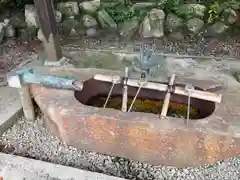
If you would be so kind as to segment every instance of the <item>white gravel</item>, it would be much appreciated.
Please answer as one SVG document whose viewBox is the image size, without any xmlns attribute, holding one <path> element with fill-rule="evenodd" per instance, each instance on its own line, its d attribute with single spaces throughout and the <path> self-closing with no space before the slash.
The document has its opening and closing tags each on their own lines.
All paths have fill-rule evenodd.
<svg viewBox="0 0 240 180">
<path fill-rule="evenodd" d="M 90 152 L 77 150 L 73 147 L 65 148 L 61 142 L 57 138 L 53 136 L 44 128 L 42 115 L 34 123 L 28 122 L 23 118 L 18 121 L 13 127 L 3 134 L 0 140 L 1 143 L 14 145 L 15 149 L 15 154 L 19 154 L 23 156 L 34 157 L 34 158 L 59 164 L 75 167 L 92 171 L 120 177 L 128 179 L 143 180 L 154 180 L 152 179 L 161 180 L 240 180 L 240 158 L 236 157 L 223 162 L 218 162 L 213 165 L 207 165 L 203 167 L 193 168 L 185 168 L 181 169 L 167 166 L 154 166 L 129 160 L 124 158 L 112 157 L 94 152 Z"/>
</svg>

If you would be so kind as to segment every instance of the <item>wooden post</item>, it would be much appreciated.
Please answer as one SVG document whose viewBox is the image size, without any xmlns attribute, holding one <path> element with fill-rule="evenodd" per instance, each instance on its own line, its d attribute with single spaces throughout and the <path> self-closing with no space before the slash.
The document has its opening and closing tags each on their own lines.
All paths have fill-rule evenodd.
<svg viewBox="0 0 240 180">
<path fill-rule="evenodd" d="M 128 67 L 126 67 L 125 70 L 124 84 L 123 89 L 122 105 L 122 112 L 127 112 L 127 108 L 128 96 L 128 91 L 127 80 L 129 76 Z"/>
<path fill-rule="evenodd" d="M 62 54 L 61 50 L 60 41 L 58 35 L 58 33 L 56 23 L 56 19 L 54 11 L 53 0 L 34 0 L 34 4 L 35 4 L 39 22 L 40 23 L 40 27 L 42 31 L 42 33 L 44 37 L 44 42 L 43 42 L 45 50 L 47 57 L 47 61 L 51 61 L 55 62 L 60 60 L 62 58 Z"/>
<path fill-rule="evenodd" d="M 25 85 L 19 89 L 21 105 L 22 105 L 25 119 L 29 121 L 34 121 L 35 119 L 35 114 L 32 98 L 30 92 L 29 86 L 27 85 Z"/>
</svg>

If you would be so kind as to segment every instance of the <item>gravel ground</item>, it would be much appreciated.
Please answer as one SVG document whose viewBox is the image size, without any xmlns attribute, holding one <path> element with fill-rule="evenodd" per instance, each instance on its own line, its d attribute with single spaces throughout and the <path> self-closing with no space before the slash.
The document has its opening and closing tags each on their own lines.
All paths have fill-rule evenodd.
<svg viewBox="0 0 240 180">
<path fill-rule="evenodd" d="M 128 179 L 145 180 L 150 180 L 154 179 L 159 180 L 212 180 L 240 180 L 240 158 L 236 157 L 225 161 L 214 163 L 216 164 L 195 168 L 177 168 L 165 166 L 154 166 L 129 160 L 124 158 L 114 157 L 109 156 L 93 152 L 81 151 L 71 147 L 65 148 L 61 142 L 57 138 L 53 136 L 44 128 L 43 121 L 43 117 L 40 115 L 36 122 L 28 122 L 22 118 L 0 138 L 0 142 L 3 144 L 10 144 L 16 149 L 11 153 L 51 162 L 64 165 L 71 166 L 92 171 L 120 177 Z"/>
<path fill-rule="evenodd" d="M 156 45 L 156 49 L 158 52 L 169 53 L 185 54 L 192 55 L 196 55 L 200 56 L 203 55 L 207 56 L 211 55 L 218 56 L 227 56 L 239 58 L 240 56 L 240 37 L 234 36 L 226 36 L 215 38 L 200 37 L 196 38 L 186 38 L 180 41 L 176 41 L 168 38 L 156 39 L 157 40 L 148 39 L 144 40 L 138 39 L 122 39 L 117 36 L 111 35 L 105 36 L 103 35 L 96 39 L 85 37 L 71 37 L 67 39 L 63 39 L 62 42 L 65 46 L 63 47 L 71 47 L 101 49 L 111 49 L 115 47 L 119 49 L 130 49 L 134 46 L 138 45 L 143 42 L 154 42 Z"/>
<path fill-rule="evenodd" d="M 167 38 L 152 40 L 145 40 L 148 42 L 154 42 L 156 45 L 156 51 L 166 53 L 195 55 L 200 56 L 204 55 L 207 56 L 211 55 L 218 56 L 227 56 L 231 57 L 240 58 L 240 37 L 235 37 L 226 36 L 219 38 L 206 38 L 200 37 L 196 39 L 191 39 L 187 38 L 183 40 L 179 41 L 175 41 Z M 38 40 L 24 41 L 19 41 L 9 40 L 4 44 L 0 44 L 0 75 L 18 66 L 21 62 L 34 56 L 38 53 L 43 54 L 43 48 Z M 136 50 L 139 44 L 144 41 L 137 39 L 136 40 L 130 39 L 122 39 L 115 35 L 109 35 L 105 36 L 104 34 L 96 39 L 85 37 L 78 37 L 62 38 L 61 41 L 64 56 L 69 53 L 65 53 L 72 48 L 76 47 L 82 49 L 86 48 L 110 50 L 108 49 L 125 49 L 131 52 Z"/>
</svg>

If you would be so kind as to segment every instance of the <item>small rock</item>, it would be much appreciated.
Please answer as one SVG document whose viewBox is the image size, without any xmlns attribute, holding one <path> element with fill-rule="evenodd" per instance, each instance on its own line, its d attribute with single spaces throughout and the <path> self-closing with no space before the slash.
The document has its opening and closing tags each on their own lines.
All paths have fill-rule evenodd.
<svg viewBox="0 0 240 180">
<path fill-rule="evenodd" d="M 178 178 L 179 177 L 183 177 L 185 175 L 181 172 L 179 171 L 178 170 L 176 174 Z"/>
<path fill-rule="evenodd" d="M 224 17 L 229 24 L 234 24 L 238 19 L 239 18 L 237 12 L 235 10 L 231 9 L 225 9 L 223 14 L 224 16 Z"/>
<path fill-rule="evenodd" d="M 13 14 L 12 15 L 10 18 L 10 24 L 15 28 L 26 28 L 27 25 L 25 21 L 24 13 L 22 12 L 17 12 Z"/>
<path fill-rule="evenodd" d="M 104 10 L 101 10 L 97 12 L 97 17 L 99 21 L 99 22 L 103 28 L 107 27 L 111 27 L 112 28 L 117 29 L 117 25 L 116 23 L 107 12 L 103 9 Z"/>
<path fill-rule="evenodd" d="M 150 37 L 151 37 L 151 27 L 150 20 L 147 15 L 142 22 L 139 29 L 139 35 L 140 33 L 143 37 L 147 37 L 145 36 Z"/>
<path fill-rule="evenodd" d="M 85 27 L 89 28 L 97 26 L 97 22 L 96 19 L 89 15 L 84 15 L 83 18 L 83 22 Z"/>
<path fill-rule="evenodd" d="M 79 14 L 79 10 L 78 3 L 76 2 L 71 1 L 73 2 L 64 2 L 58 3 L 57 7 L 59 11 L 63 14 L 63 16 L 67 17 L 71 16 L 75 16 Z"/>
<path fill-rule="evenodd" d="M 5 25 L 4 30 L 5 37 L 10 38 L 15 37 L 16 33 L 15 29 L 13 27 L 10 23 L 10 19 L 4 19 L 4 27 Z"/>
<path fill-rule="evenodd" d="M 36 10 L 34 6 L 35 5 L 25 5 L 25 21 L 28 27 L 38 27 L 38 23 L 37 18 Z"/>
<path fill-rule="evenodd" d="M 6 18 L 6 20 L 5 18 L 3 24 L 4 22 L 4 26 L 8 26 L 10 22 L 10 20 Z"/>
<path fill-rule="evenodd" d="M 206 6 L 199 4 L 184 4 L 180 6 L 177 9 L 177 14 L 180 15 L 185 16 L 189 19 L 190 18 L 197 17 L 199 18 L 204 17 L 205 13 L 206 9 L 207 10 Z"/>
<path fill-rule="evenodd" d="M 189 172 L 185 167 L 183 170 L 183 173 L 187 175 Z"/>
<path fill-rule="evenodd" d="M 182 26 L 183 24 L 183 19 L 179 18 L 179 17 L 172 13 L 169 13 L 166 18 L 166 25 L 168 29 L 168 30 L 172 31 L 176 30 Z"/>
<path fill-rule="evenodd" d="M 146 38 L 155 37 L 159 38 L 163 36 L 164 36 L 164 24 L 165 14 L 163 10 L 159 9 L 152 9 L 149 14 L 144 19 L 139 30 L 141 35 Z"/>
<path fill-rule="evenodd" d="M 39 29 L 37 34 L 37 38 L 42 42 L 44 42 L 45 39 L 43 33 L 41 29 Z"/>
<path fill-rule="evenodd" d="M 95 37 L 97 34 L 97 32 L 95 28 L 90 28 L 86 30 L 86 35 L 89 37 Z"/>
<path fill-rule="evenodd" d="M 87 1 L 80 3 L 79 7 L 85 11 L 87 13 L 91 13 L 89 14 L 94 13 L 96 13 L 100 6 L 100 0 L 95 0 L 91 1 Z"/>
<path fill-rule="evenodd" d="M 83 28 L 80 22 L 74 19 L 67 19 L 65 20 L 61 23 L 60 32 L 63 34 L 68 36 L 71 35 L 78 33 L 82 33 L 83 29 Z"/>
<path fill-rule="evenodd" d="M 197 18 L 193 18 L 187 21 L 187 26 L 189 31 L 195 34 L 196 33 L 198 33 L 203 26 L 204 25 L 204 21 L 200 19 Z"/>
<path fill-rule="evenodd" d="M 208 31 L 210 35 L 218 35 L 224 33 L 229 27 L 225 24 L 222 22 L 217 22 L 214 24 L 210 27 L 209 27 Z"/>
<path fill-rule="evenodd" d="M 62 13 L 60 11 L 56 10 L 55 12 L 56 22 L 59 23 L 62 21 Z"/>
<path fill-rule="evenodd" d="M 129 36 L 131 37 L 137 29 L 139 25 L 139 21 L 137 19 L 133 18 L 130 20 L 128 20 L 124 21 L 124 22 L 121 27 L 120 30 L 120 35 L 123 36 Z"/>
<path fill-rule="evenodd" d="M 24 28 L 25 23 L 27 24 L 27 27 L 33 27 L 38 28 L 39 26 L 38 20 L 37 19 L 36 8 L 32 5 L 25 5 L 25 22 L 21 19 L 20 19 L 16 17 L 13 19 L 11 19 L 11 23 L 14 27 L 23 28 Z M 62 16 L 61 12 L 57 11 L 55 11 L 55 15 L 56 21 L 57 23 L 61 22 L 62 18 Z M 13 25 L 12 23 L 13 21 Z"/>
<path fill-rule="evenodd" d="M 15 37 L 16 33 L 16 32 L 12 25 L 9 25 L 4 28 L 5 33 L 5 37 L 10 38 Z"/>
<path fill-rule="evenodd" d="M 78 33 L 76 29 L 74 28 L 70 30 L 69 35 L 72 36 L 76 36 Z"/>
<path fill-rule="evenodd" d="M 169 36 L 171 39 L 178 40 L 179 41 L 184 40 L 184 35 L 180 32 L 173 32 L 169 34 Z"/>
<path fill-rule="evenodd" d="M 0 43 L 2 43 L 4 35 L 4 23 L 0 23 Z"/>
</svg>

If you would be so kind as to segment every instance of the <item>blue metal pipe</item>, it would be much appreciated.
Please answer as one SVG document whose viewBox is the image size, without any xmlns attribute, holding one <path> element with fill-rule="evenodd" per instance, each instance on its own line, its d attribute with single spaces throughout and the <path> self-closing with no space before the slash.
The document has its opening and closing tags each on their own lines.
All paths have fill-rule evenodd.
<svg viewBox="0 0 240 180">
<path fill-rule="evenodd" d="M 26 71 L 20 75 L 21 84 L 39 84 L 42 86 L 49 88 L 64 89 L 68 90 L 81 91 L 82 89 L 82 82 L 77 79 L 69 77 L 63 77 L 48 75 L 44 75 L 33 72 L 32 68 L 28 71 Z"/>
</svg>

